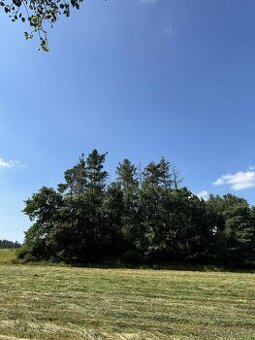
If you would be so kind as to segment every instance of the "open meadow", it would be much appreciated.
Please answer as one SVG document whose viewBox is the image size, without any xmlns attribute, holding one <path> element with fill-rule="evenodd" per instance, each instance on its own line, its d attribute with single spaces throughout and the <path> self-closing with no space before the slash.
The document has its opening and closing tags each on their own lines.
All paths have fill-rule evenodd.
<svg viewBox="0 0 255 340">
<path fill-rule="evenodd" d="M 74 268 L 59 266 L 2 264 L 0 264 L 0 338 L 9 339 L 151 339 L 255 339 L 255 283 L 253 274 L 210 272 L 170 271 L 162 270 L 99 269 L 83 268 Z"/>
<path fill-rule="evenodd" d="M 0 264 L 11 264 L 11 263 L 16 261 L 16 253 L 17 249 L 0 249 Z"/>
</svg>

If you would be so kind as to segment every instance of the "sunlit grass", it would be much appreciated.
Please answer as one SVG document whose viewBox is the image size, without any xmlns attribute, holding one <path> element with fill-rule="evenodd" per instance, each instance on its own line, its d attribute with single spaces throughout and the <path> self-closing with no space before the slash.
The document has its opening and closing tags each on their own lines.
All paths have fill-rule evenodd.
<svg viewBox="0 0 255 340">
<path fill-rule="evenodd" d="M 205 339 L 255 339 L 255 283 L 253 274 L 245 274 L 210 272 L 169 271 L 105 269 L 87 269 L 51 266 L 13 265 L 0 265 L 0 338 L 5 336 L 17 338 L 52 339 Z"/>
<path fill-rule="evenodd" d="M 14 249 L 0 249 L 0 264 L 7 264 L 11 263 L 16 260 L 16 251 L 18 250 Z"/>
</svg>

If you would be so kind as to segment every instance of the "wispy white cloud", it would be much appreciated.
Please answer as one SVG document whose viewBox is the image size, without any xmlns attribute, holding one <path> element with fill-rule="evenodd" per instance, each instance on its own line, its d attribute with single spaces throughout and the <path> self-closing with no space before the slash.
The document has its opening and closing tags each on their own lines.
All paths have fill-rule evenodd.
<svg viewBox="0 0 255 340">
<path fill-rule="evenodd" d="M 172 26 L 168 26 L 164 28 L 164 33 L 169 36 L 173 34 L 174 32 L 174 28 Z"/>
<path fill-rule="evenodd" d="M 229 173 L 218 178 L 218 179 L 212 184 L 217 186 L 222 185 L 230 185 L 230 188 L 234 190 L 241 190 L 255 187 L 255 170 L 250 167 L 250 170 L 246 171 L 240 171 L 233 174 Z"/>
<path fill-rule="evenodd" d="M 159 1 L 157 0 L 139 0 L 140 3 L 149 4 L 155 4 Z"/>
<path fill-rule="evenodd" d="M 207 200 L 209 198 L 209 194 L 208 191 L 204 190 L 200 192 L 195 195 L 197 196 L 201 199 Z"/>
<path fill-rule="evenodd" d="M 1 158 L 0 159 L 0 169 L 8 169 L 13 168 L 17 166 L 23 166 L 21 162 L 19 161 L 14 160 L 10 160 L 8 161 Z"/>
</svg>

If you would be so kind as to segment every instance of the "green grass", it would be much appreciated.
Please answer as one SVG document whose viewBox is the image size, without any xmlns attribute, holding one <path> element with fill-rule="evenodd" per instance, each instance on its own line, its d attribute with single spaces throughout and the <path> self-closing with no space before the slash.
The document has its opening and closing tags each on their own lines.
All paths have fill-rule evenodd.
<svg viewBox="0 0 255 340">
<path fill-rule="evenodd" d="M 15 261 L 16 261 L 16 253 L 17 249 L 0 249 L 0 264 L 10 264 Z"/>
<path fill-rule="evenodd" d="M 131 339 L 255 339 L 255 276 L 250 274 L 210 272 L 168 271 L 108 269 L 94 269 L 31 265 L 0 265 L 0 339 Z"/>
</svg>

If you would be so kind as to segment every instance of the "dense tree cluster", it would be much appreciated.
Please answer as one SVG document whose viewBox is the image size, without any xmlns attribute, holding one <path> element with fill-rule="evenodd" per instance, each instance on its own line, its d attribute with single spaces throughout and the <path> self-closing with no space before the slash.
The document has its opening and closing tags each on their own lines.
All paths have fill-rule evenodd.
<svg viewBox="0 0 255 340">
<path fill-rule="evenodd" d="M 15 248 L 19 248 L 21 246 L 19 242 L 15 241 L 17 242 L 13 242 L 8 240 L 2 239 L 4 240 L 0 240 L 0 248 L 2 249 Z"/>
<path fill-rule="evenodd" d="M 25 234 L 25 241 L 19 256 L 27 260 L 46 260 L 79 263 L 117 261 L 136 264 L 143 263 L 151 264 L 156 263 L 170 264 L 175 263 L 213 264 L 237 267 L 252 267 L 255 263 L 254 251 L 255 243 L 255 208 L 249 206 L 246 200 L 229 194 L 222 197 L 213 195 L 206 201 L 199 198 L 186 188 L 181 187 L 176 172 L 169 162 L 163 158 L 158 163 L 152 162 L 138 172 L 138 168 L 127 159 L 118 165 L 115 180 L 111 182 L 107 180 L 108 174 L 104 169 L 105 154 L 99 154 L 95 149 L 86 158 L 82 155 L 77 165 L 65 172 L 64 183 L 59 184 L 57 189 L 43 187 L 25 202 L 25 214 L 34 222 Z"/>
</svg>

